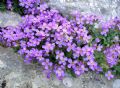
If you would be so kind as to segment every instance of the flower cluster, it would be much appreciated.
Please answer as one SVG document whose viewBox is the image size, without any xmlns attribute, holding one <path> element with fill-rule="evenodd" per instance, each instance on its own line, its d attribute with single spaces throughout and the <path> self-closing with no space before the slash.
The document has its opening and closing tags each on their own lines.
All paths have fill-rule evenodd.
<svg viewBox="0 0 120 88">
<path fill-rule="evenodd" d="M 116 29 L 120 30 L 120 18 L 119 20 L 116 16 L 116 18 L 112 19 L 107 22 L 103 22 L 101 28 L 102 26 L 102 29 L 101 34 L 106 36 L 108 32 L 112 29 Z"/>
<path fill-rule="evenodd" d="M 20 4 L 20 6 L 27 8 L 32 8 L 36 5 L 39 5 L 41 0 L 19 0 Z"/>
<path fill-rule="evenodd" d="M 116 44 L 112 46 L 111 47 L 106 49 L 104 52 L 105 53 L 107 62 L 110 66 L 111 67 L 112 67 L 118 64 L 119 59 L 120 55 L 120 45 L 118 44 Z"/>
<path fill-rule="evenodd" d="M 119 41 L 113 41 L 111 44 L 111 40 L 119 39 L 120 35 L 119 36 L 120 20 L 117 18 L 113 19 L 115 20 L 110 20 L 108 23 L 104 24 L 99 28 L 95 26 L 98 25 L 102 22 L 100 17 L 99 17 L 95 15 L 84 15 L 77 13 L 72 14 L 71 20 L 64 17 L 60 14 L 58 10 L 52 9 L 48 7 L 45 3 L 40 4 L 40 0 L 20 0 L 20 5 L 26 9 L 25 12 L 26 15 L 23 18 L 23 22 L 16 27 L 12 27 L 0 28 L 0 42 L 5 45 L 10 47 L 17 48 L 20 55 L 24 57 L 24 62 L 28 64 L 33 63 L 37 63 L 44 69 L 43 71 L 46 75 L 49 78 L 52 72 L 56 75 L 58 79 L 62 79 L 66 74 L 64 73 L 67 71 L 76 76 L 79 76 L 89 70 L 90 70 L 94 71 L 98 73 L 102 73 L 104 72 L 104 68 L 102 68 L 101 62 L 98 60 L 105 59 L 108 65 L 109 65 L 107 71 L 105 71 L 105 76 L 109 79 L 113 78 L 112 71 L 112 67 L 119 64 L 120 50 L 120 48 Z M 109 39 L 109 34 L 108 36 L 110 30 L 115 30 L 117 29 L 114 34 Z M 105 58 L 104 57 L 100 57 L 99 53 L 101 53 L 102 51 L 105 56 Z M 98 54 L 95 54 L 97 50 Z M 107 41 L 110 40 L 110 42 Z M 98 58 L 95 57 L 97 56 Z"/>
</svg>

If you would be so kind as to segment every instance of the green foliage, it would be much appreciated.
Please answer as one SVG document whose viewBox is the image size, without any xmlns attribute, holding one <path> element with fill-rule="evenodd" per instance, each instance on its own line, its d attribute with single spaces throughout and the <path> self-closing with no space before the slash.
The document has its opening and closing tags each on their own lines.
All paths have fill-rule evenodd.
<svg viewBox="0 0 120 88">
<path fill-rule="evenodd" d="M 21 48 L 19 47 L 13 47 L 14 52 L 17 53 L 17 51 Z"/>
<path fill-rule="evenodd" d="M 105 56 L 103 52 L 95 51 L 94 54 L 95 58 L 98 63 L 103 69 L 104 73 L 105 72 L 109 69 L 109 67 L 106 62 Z"/>
<path fill-rule="evenodd" d="M 93 26 L 95 25 L 86 25 L 87 29 L 88 28 L 90 35 L 92 35 L 92 41 L 90 42 L 92 42 L 97 38 L 99 38 L 101 40 L 100 44 L 106 47 L 108 47 L 114 44 L 115 44 L 114 39 L 115 36 L 118 36 L 120 39 L 120 34 L 119 30 L 115 29 L 110 29 L 106 36 L 102 35 L 101 34 L 101 29 L 98 29 Z M 89 43 L 89 45 L 90 45 L 90 44 Z"/>
<path fill-rule="evenodd" d="M 3 1 L 0 1 L 0 11 L 4 11 L 6 8 L 5 4 L 5 0 L 1 0 Z"/>
<path fill-rule="evenodd" d="M 113 73 L 118 76 L 120 77 L 120 64 L 119 64 L 115 66 L 111 69 L 115 71 Z"/>
<path fill-rule="evenodd" d="M 24 15 L 24 8 L 19 6 L 19 0 L 12 0 L 13 4 L 12 2 L 12 11 L 19 13 L 20 15 Z M 6 1 L 8 0 L 4 0 L 0 1 L 0 11 L 6 11 L 7 9 L 7 2 Z"/>
<path fill-rule="evenodd" d="M 66 57 L 71 58 L 72 56 L 72 51 L 68 52 L 66 50 L 65 55 Z"/>
<path fill-rule="evenodd" d="M 76 76 L 72 69 L 66 68 L 66 72 L 69 74 L 71 74 L 69 75 L 76 78 Z"/>
<path fill-rule="evenodd" d="M 19 0 L 13 0 L 13 11 L 19 13 L 20 15 L 24 15 L 24 8 L 19 6 Z"/>
<path fill-rule="evenodd" d="M 115 36 L 119 36 L 120 35 L 118 30 L 112 30 L 112 29 L 106 34 L 108 35 L 103 37 L 103 35 L 101 40 L 103 41 L 101 43 L 103 44 L 101 45 L 108 46 L 108 47 L 114 44 L 115 42 L 114 43 L 114 38 Z"/>
<path fill-rule="evenodd" d="M 50 56 L 47 58 L 49 58 L 51 62 L 56 63 L 57 63 L 57 61 L 55 56 L 56 55 L 52 53 L 54 52 L 50 52 Z"/>
</svg>

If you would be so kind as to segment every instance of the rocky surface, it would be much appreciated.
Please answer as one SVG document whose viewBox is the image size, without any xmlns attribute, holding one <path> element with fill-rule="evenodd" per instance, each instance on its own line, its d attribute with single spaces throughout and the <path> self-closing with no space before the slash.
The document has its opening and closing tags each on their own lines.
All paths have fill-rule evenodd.
<svg viewBox="0 0 120 88">
<path fill-rule="evenodd" d="M 15 26 L 19 24 L 19 22 L 21 22 L 22 21 L 20 15 L 13 12 L 8 11 L 6 12 L 0 12 L 0 27 L 13 26 Z"/>
<path fill-rule="evenodd" d="M 49 4 L 52 8 L 56 8 L 60 10 L 61 12 L 66 13 L 71 13 L 71 12 L 76 10 L 79 11 L 84 14 L 88 13 L 91 14 L 96 14 L 102 16 L 104 17 L 102 18 L 109 19 L 112 17 L 120 16 L 120 0 L 49 0 Z"/>
<path fill-rule="evenodd" d="M 109 81 L 103 76 L 101 76 L 97 74 L 90 72 L 87 73 L 83 75 L 78 78 L 73 78 L 69 76 L 69 75 L 62 80 L 60 80 L 56 79 L 54 75 L 52 75 L 51 79 L 47 79 L 42 73 L 40 68 L 35 66 L 36 65 L 27 65 L 25 64 L 21 61 L 22 59 L 19 55 L 15 54 L 12 49 L 8 48 L 6 48 L 0 47 L 0 86 L 1 86 L 0 88 L 112 88 L 113 80 Z M 120 88 L 118 87 L 113 87 L 116 88 Z"/>
</svg>

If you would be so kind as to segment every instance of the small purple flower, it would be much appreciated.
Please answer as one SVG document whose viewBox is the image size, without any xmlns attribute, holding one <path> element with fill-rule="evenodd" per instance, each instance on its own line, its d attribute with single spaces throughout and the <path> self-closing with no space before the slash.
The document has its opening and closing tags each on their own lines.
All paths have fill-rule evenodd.
<svg viewBox="0 0 120 88">
<path fill-rule="evenodd" d="M 50 68 L 48 67 L 52 67 L 53 63 L 49 61 L 51 60 L 47 59 L 46 60 L 42 62 L 42 66 L 47 70 Z"/>
<path fill-rule="evenodd" d="M 67 46 L 67 51 L 70 52 L 71 50 L 75 50 L 76 44 L 74 44 L 68 43 Z"/>
<path fill-rule="evenodd" d="M 95 73 L 99 73 L 103 71 L 102 67 L 98 66 L 97 65 L 96 70 L 97 72 Z"/>
<path fill-rule="evenodd" d="M 38 55 L 36 58 L 40 63 L 42 61 L 46 58 L 43 57 L 43 53 L 44 52 L 40 51 L 39 50 Z"/>
<path fill-rule="evenodd" d="M 7 0 L 7 9 L 10 10 L 12 9 L 12 0 Z"/>
<path fill-rule="evenodd" d="M 99 37 L 98 39 L 97 37 L 95 40 L 96 43 L 99 43 L 100 41 Z"/>
<path fill-rule="evenodd" d="M 46 42 L 46 44 L 41 47 L 47 52 L 47 53 L 53 50 L 55 46 L 55 44 L 53 44 Z"/>
<path fill-rule="evenodd" d="M 64 70 L 60 67 L 55 70 L 55 75 L 56 73 L 57 78 L 61 80 L 65 75 L 65 74 Z"/>
<path fill-rule="evenodd" d="M 115 77 L 114 76 L 111 72 L 112 71 L 107 71 L 109 72 L 105 73 L 105 78 L 106 76 L 108 80 L 110 80 Z"/>
<path fill-rule="evenodd" d="M 83 54 L 84 55 L 89 56 L 94 53 L 94 49 L 92 47 L 86 46 L 82 48 Z"/>
<path fill-rule="evenodd" d="M 97 51 L 101 51 L 103 47 L 102 45 L 98 45 L 97 47 Z"/>
<path fill-rule="evenodd" d="M 64 53 L 59 51 L 58 49 L 56 52 L 56 59 L 59 59 L 64 57 Z"/>
<path fill-rule="evenodd" d="M 80 67 L 78 66 L 76 66 L 74 70 L 74 73 L 78 76 L 80 76 L 82 74 L 80 70 Z"/>
<path fill-rule="evenodd" d="M 94 55 L 90 55 L 84 58 L 82 59 L 85 61 L 95 60 L 94 59 Z"/>
<path fill-rule="evenodd" d="M 87 62 L 87 64 L 91 70 L 95 71 L 96 67 L 97 67 L 97 63 L 93 60 L 91 60 Z"/>
<path fill-rule="evenodd" d="M 73 37 L 71 36 L 65 36 L 66 38 L 66 40 L 64 41 L 72 43 L 73 39 Z"/>
<path fill-rule="evenodd" d="M 48 79 L 50 79 L 52 71 L 53 70 L 48 69 L 50 70 L 46 69 L 48 70 L 43 70 L 43 72 Z"/>
<path fill-rule="evenodd" d="M 85 67 L 85 65 L 81 65 L 81 69 L 80 67 L 81 73 L 87 72 L 85 71 L 88 71 L 88 68 Z"/>
<path fill-rule="evenodd" d="M 74 58 L 78 58 L 81 54 L 82 53 L 82 49 L 80 47 L 76 47 L 78 48 L 75 48 L 73 55 Z"/>
<path fill-rule="evenodd" d="M 59 63 L 60 64 L 64 65 L 65 66 L 68 59 L 67 57 L 63 57 L 65 58 L 60 58 Z"/>
<path fill-rule="evenodd" d="M 68 60 L 68 64 L 69 63 L 67 67 L 70 68 L 75 68 L 75 65 L 79 62 L 76 60 L 73 61 L 70 57 Z"/>
</svg>

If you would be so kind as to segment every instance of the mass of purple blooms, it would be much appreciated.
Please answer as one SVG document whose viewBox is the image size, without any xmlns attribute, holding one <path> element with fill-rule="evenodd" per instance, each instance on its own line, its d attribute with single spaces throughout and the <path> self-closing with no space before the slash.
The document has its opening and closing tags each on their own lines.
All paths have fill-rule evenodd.
<svg viewBox="0 0 120 88">
<path fill-rule="evenodd" d="M 23 16 L 23 22 L 18 25 L 17 27 L 10 27 L 0 28 L 0 43 L 9 47 L 15 48 L 19 48 L 17 52 L 23 57 L 24 57 L 24 62 L 28 64 L 33 63 L 37 63 L 44 69 L 43 71 L 45 75 L 49 78 L 50 78 L 51 74 L 55 74 L 58 79 L 63 79 L 61 78 L 65 77 L 67 71 L 68 71 L 75 75 L 76 77 L 81 75 L 90 70 L 95 72 L 98 73 L 103 73 L 109 79 L 107 80 L 113 79 L 115 75 L 112 73 L 116 70 L 114 70 L 114 66 L 119 66 L 120 64 L 120 40 L 119 42 L 120 34 L 120 19 L 116 17 L 116 18 L 112 19 L 107 22 L 103 22 L 101 18 L 95 15 L 81 15 L 83 14 L 73 12 L 70 19 L 67 18 L 63 16 L 62 15 L 59 11 L 55 9 L 51 9 L 46 3 L 41 3 L 40 0 L 19 0 L 20 2 L 20 6 L 24 7 L 26 9 L 25 12 L 26 16 Z M 8 0 L 8 8 L 10 8 L 11 4 L 10 0 Z M 102 62 L 100 61 L 102 58 Z M 99 54 L 102 53 L 102 55 Z"/>
</svg>

